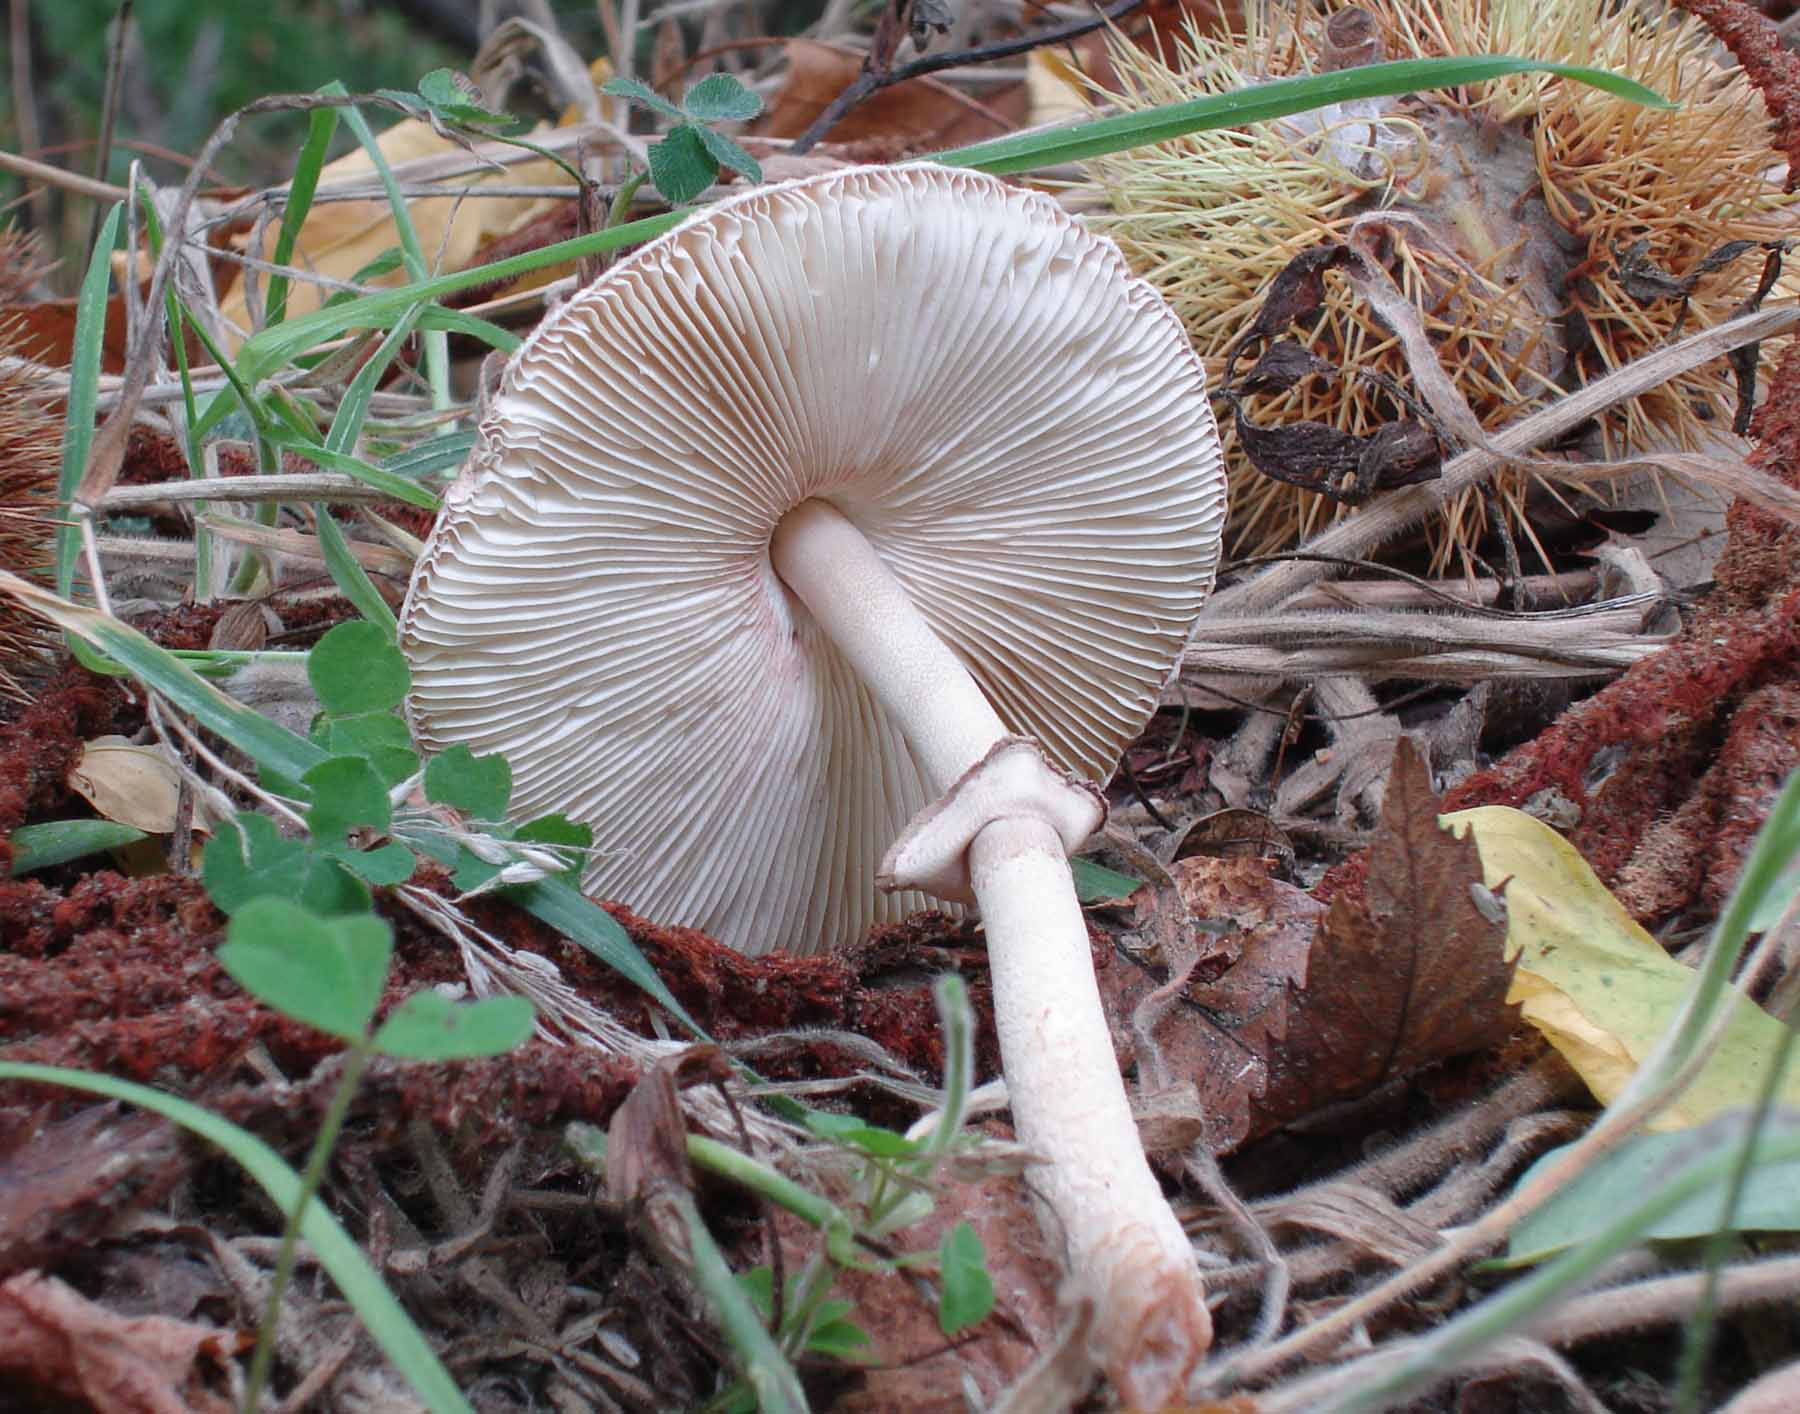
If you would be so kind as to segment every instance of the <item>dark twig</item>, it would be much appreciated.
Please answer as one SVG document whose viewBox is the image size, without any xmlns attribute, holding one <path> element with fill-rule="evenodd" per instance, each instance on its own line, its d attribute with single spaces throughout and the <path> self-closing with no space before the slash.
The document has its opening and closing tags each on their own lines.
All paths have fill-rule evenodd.
<svg viewBox="0 0 1800 1414">
<path fill-rule="evenodd" d="M 1006 41 L 923 57 L 895 68 L 872 51 L 857 78 L 832 101 L 789 149 L 792 155 L 802 155 L 823 138 L 853 107 L 879 90 L 898 83 L 954 67 L 996 61 L 1084 35 L 1137 9 L 1145 0 L 1115 0 L 1111 5 L 1089 18 Z"/>
</svg>

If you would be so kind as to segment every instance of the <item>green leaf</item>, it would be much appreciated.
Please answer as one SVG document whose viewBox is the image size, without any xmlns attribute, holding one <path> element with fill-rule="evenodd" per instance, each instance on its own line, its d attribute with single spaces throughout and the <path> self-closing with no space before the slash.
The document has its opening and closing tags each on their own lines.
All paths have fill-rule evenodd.
<svg viewBox="0 0 1800 1414">
<path fill-rule="evenodd" d="M 117 241 L 123 206 L 115 203 L 104 220 L 78 293 L 71 356 L 57 500 L 66 517 L 85 470 L 94 434 L 101 356 L 106 324 L 111 257 Z M 80 535 L 74 523 L 59 523 L 55 536 L 56 591 L 66 599 L 72 594 Z"/>
<path fill-rule="evenodd" d="M 355 1242 L 320 1202 L 307 1203 L 299 1232 L 396 1370 L 408 1381 L 434 1414 L 473 1414 L 456 1383 Z M 0 1061 L 0 1079 L 58 1085 L 127 1102 L 167 1118 L 217 1146 L 240 1165 L 283 1213 L 295 1211 L 302 1193 L 302 1179 L 275 1151 L 251 1134 L 192 1103 L 132 1082 L 62 1068 Z"/>
<path fill-rule="evenodd" d="M 330 852 L 335 860 L 370 885 L 390 887 L 405 883 L 416 869 L 417 859 L 412 851 L 399 842 L 390 842 L 367 850 L 341 849 Z"/>
<path fill-rule="evenodd" d="M 489 108 L 482 92 L 471 78 L 453 69 L 439 68 L 426 74 L 418 83 L 418 93 L 442 117 L 465 124 L 488 125 L 512 122 L 511 115 Z"/>
<path fill-rule="evenodd" d="M 1508 56 L 1488 56 L 1394 61 L 1268 82 L 1229 93 L 997 139 L 932 155 L 929 161 L 1001 174 L 1088 159 L 1205 130 L 1241 126 L 1353 100 L 1478 83 L 1517 73 L 1548 73 L 1588 85 L 1651 108 L 1668 109 L 1676 106 L 1645 86 L 1605 70 Z"/>
<path fill-rule="evenodd" d="M 404 657 L 389 635 L 377 625 L 364 621 L 351 621 L 335 626 L 323 636 L 308 654 L 307 675 L 325 710 L 337 716 L 389 711 L 402 703 L 409 685 L 409 671 Z"/>
<path fill-rule="evenodd" d="M 1085 858 L 1071 858 L 1070 869 L 1077 897 L 1082 904 L 1091 904 L 1119 901 L 1128 897 L 1144 885 L 1144 881 L 1111 869 Z"/>
<path fill-rule="evenodd" d="M 299 156 L 283 210 L 283 217 L 273 256 L 273 264 L 285 267 L 291 264 L 298 237 L 315 195 L 319 178 L 338 124 L 338 111 L 331 106 L 311 110 L 308 121 L 308 133 Z M 265 306 L 265 325 L 278 325 L 285 319 L 289 285 L 288 276 L 274 272 L 270 277 Z"/>
<path fill-rule="evenodd" d="M 203 881 L 210 897 L 220 910 L 232 916 L 256 900 L 270 896 L 287 900 L 323 915 L 358 913 L 369 908 L 370 896 L 366 888 L 331 859 L 315 850 L 309 841 L 284 838 L 269 817 L 241 812 L 234 822 L 222 823 L 202 855 Z"/>
<path fill-rule="evenodd" d="M 450 806 L 477 821 L 503 822 L 512 789 L 512 774 L 508 762 L 500 755 L 474 756 L 467 745 L 459 743 L 434 757 L 427 764 L 424 777 L 424 789 L 429 802 Z"/>
<path fill-rule="evenodd" d="M 334 756 L 360 756 L 368 761 L 385 786 L 390 788 L 419 771 L 419 758 L 411 746 L 411 737 L 404 721 L 391 713 L 377 712 L 345 717 L 322 717 L 313 729 L 312 738 Z"/>
<path fill-rule="evenodd" d="M 768 1264 L 762 1264 L 747 1270 L 736 1273 L 736 1280 L 750 1302 L 765 1322 L 773 1319 L 773 1270 Z"/>
<path fill-rule="evenodd" d="M 386 788 L 368 761 L 360 756 L 334 757 L 309 770 L 302 779 L 313 802 L 306 816 L 308 827 L 317 842 L 328 846 L 340 842 L 353 830 L 362 827 L 385 832 L 391 824 L 391 806 Z"/>
<path fill-rule="evenodd" d="M 603 94 L 618 97 L 641 104 L 677 123 L 684 121 L 685 116 L 681 109 L 658 94 L 648 86 L 634 79 L 614 78 L 605 82 L 600 89 Z"/>
<path fill-rule="evenodd" d="M 1636 1135 L 1560 1190 L 1546 1204 L 1520 1221 L 1510 1234 L 1506 1266 L 1538 1262 L 1600 1233 L 1644 1194 L 1658 1189 L 1667 1177 L 1742 1140 L 1743 1117 L 1739 1113 L 1696 1129 Z M 1773 1119 L 1759 1136 L 1732 1228 L 1746 1232 L 1800 1231 L 1800 1160 L 1774 1158 L 1774 1145 L 1800 1134 L 1800 1124 L 1791 1114 Z M 1678 1240 L 1708 1236 L 1718 1229 L 1727 1185 L 1723 1182 L 1704 1187 L 1644 1228 L 1644 1239 Z M 1567 1147 L 1546 1152 L 1519 1178 L 1521 1187 L 1565 1153 Z"/>
<path fill-rule="evenodd" d="M 820 1322 L 809 1331 L 805 1344 L 808 1352 L 839 1360 L 852 1360 L 865 1353 L 872 1342 L 869 1335 L 859 1326 L 849 1320 L 833 1319 Z M 849 1308 L 849 1302 L 829 1302 L 827 1306 Z"/>
<path fill-rule="evenodd" d="M 688 116 L 702 123 L 721 121 L 747 121 L 756 117 L 764 110 L 761 98 L 732 75 L 720 72 L 709 75 L 687 91 L 683 105 Z"/>
<path fill-rule="evenodd" d="M 806 1116 L 806 1124 L 816 1135 L 840 1144 L 856 1148 L 877 1158 L 897 1158 L 917 1154 L 923 1147 L 920 1141 L 911 1140 L 895 1131 L 870 1124 L 854 1116 L 812 1111 Z"/>
<path fill-rule="evenodd" d="M 681 206 L 692 202 L 708 188 L 717 177 L 718 165 L 707 151 L 699 129 L 685 122 L 671 131 L 666 137 L 649 148 L 648 154 L 651 177 L 657 189 L 672 205 Z"/>
<path fill-rule="evenodd" d="M 968 1221 L 959 1222 L 943 1236 L 939 1249 L 941 1289 L 939 1324 L 943 1335 L 950 1336 L 986 1318 L 994 1304 L 994 1288 L 985 1264 L 985 1253 L 979 1236 Z"/>
<path fill-rule="evenodd" d="M 758 162 L 732 139 L 709 128 L 700 127 L 695 130 L 708 153 L 720 166 L 729 168 L 741 174 L 753 183 L 761 183 L 762 171 Z"/>
<path fill-rule="evenodd" d="M 373 1046 L 381 1053 L 401 1059 L 439 1061 L 492 1057 L 512 1050 L 530 1037 L 535 1020 L 531 1002 L 515 995 L 455 1004 L 432 988 L 413 993 L 392 1012 L 376 1033 Z"/>
<path fill-rule="evenodd" d="M 586 862 L 586 853 L 593 845 L 592 827 L 572 821 L 562 814 L 550 814 L 522 824 L 513 830 L 512 838 L 519 842 L 554 846 L 564 851 L 569 864 L 561 875 L 567 882 L 578 885 L 580 875 Z"/>
<path fill-rule="evenodd" d="M 362 1041 L 381 999 L 391 961 L 392 935 L 387 923 L 371 915 L 324 919 L 284 899 L 264 898 L 249 902 L 231 918 L 227 943 L 218 950 L 219 963 L 242 987 L 266 1005 L 287 1016 L 352 1043 Z"/>
<path fill-rule="evenodd" d="M 5 838 L 13 853 L 8 877 L 16 877 L 106 850 L 119 848 L 148 837 L 144 831 L 108 820 L 71 820 L 21 826 Z"/>
</svg>

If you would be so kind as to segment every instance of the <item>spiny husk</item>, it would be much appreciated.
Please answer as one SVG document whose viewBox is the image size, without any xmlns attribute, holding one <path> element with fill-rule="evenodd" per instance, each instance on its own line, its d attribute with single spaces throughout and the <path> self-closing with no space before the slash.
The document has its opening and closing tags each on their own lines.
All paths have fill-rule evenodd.
<svg viewBox="0 0 1800 1414">
<path fill-rule="evenodd" d="M 1725 320 L 1757 289 L 1765 254 L 1756 249 L 1697 279 L 1689 299 L 1638 303 L 1622 287 L 1618 261 L 1638 241 L 1648 262 L 1679 278 L 1731 240 L 1774 241 L 1796 234 L 1795 206 L 1772 169 L 1767 111 L 1740 69 L 1722 66 L 1706 28 L 1686 16 L 1626 0 L 1366 0 L 1387 59 L 1498 52 L 1600 66 L 1637 78 L 1681 105 L 1661 112 L 1549 76 L 1525 75 L 1402 99 L 1373 100 L 1243 131 L 1210 132 L 1092 162 L 1090 180 L 1108 208 L 1091 218 L 1181 313 L 1214 378 L 1255 319 L 1274 276 L 1301 252 L 1345 235 L 1367 212 L 1385 213 L 1377 255 L 1420 314 L 1445 367 L 1484 427 L 1501 425 L 1662 343 L 1678 328 L 1689 333 Z M 1312 419 L 1360 437 L 1406 412 L 1363 373 L 1377 373 L 1411 386 L 1398 344 L 1347 284 L 1329 276 L 1323 313 L 1289 333 L 1344 375 L 1245 400 L 1246 415 L 1265 427 Z M 1319 69 L 1324 21 L 1289 16 L 1223 39 L 1188 33 L 1171 65 L 1123 44 L 1111 56 L 1125 92 L 1110 96 L 1127 111 Z M 1615 411 L 1596 430 L 1598 455 L 1695 444 L 1730 428 L 1738 394 L 1722 360 Z M 1333 516 L 1333 502 L 1263 477 L 1230 445 L 1234 510 L 1228 545 L 1237 554 L 1289 547 Z M 1450 506 L 1434 534 L 1438 568 L 1470 548 L 1484 526 L 1484 504 L 1474 495 Z M 1510 515 L 1523 526 L 1524 478 L 1497 487 Z"/>
<path fill-rule="evenodd" d="M 52 563 L 54 527 L 51 519 L 60 459 L 61 421 L 49 411 L 49 397 L 30 371 L 4 361 L 24 352 L 20 318 L 0 307 L 0 568 L 40 579 Z M 28 679 L 41 669 L 51 639 L 40 620 L 23 612 L 13 600 L 0 595 L 0 697 L 25 700 Z M 36 263 L 36 244 L 10 231 L 0 231 L 0 294 L 15 294 L 25 288 Z"/>
</svg>

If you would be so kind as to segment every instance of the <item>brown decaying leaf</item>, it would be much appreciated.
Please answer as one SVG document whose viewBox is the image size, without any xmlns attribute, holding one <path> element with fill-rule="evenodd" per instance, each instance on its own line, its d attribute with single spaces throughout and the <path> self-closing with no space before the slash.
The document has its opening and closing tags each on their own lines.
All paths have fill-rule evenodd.
<svg viewBox="0 0 1800 1414">
<path fill-rule="evenodd" d="M 969 1221 L 981 1241 L 996 1294 L 995 1313 L 951 1343 L 942 1335 L 930 1291 L 882 1272 L 846 1270 L 837 1279 L 832 1295 L 855 1302 L 853 1318 L 871 1334 L 873 1363 L 860 1388 L 839 1395 L 832 1407 L 842 1414 L 876 1414 L 880 1411 L 965 1408 L 962 1390 L 971 1383 L 988 1401 L 998 1397 L 1055 1338 L 1058 1314 L 1059 1266 L 1044 1248 L 1025 1184 L 1010 1176 L 989 1176 L 974 1184 L 941 1179 L 937 1204 L 926 1220 L 905 1229 L 895 1243 L 909 1251 L 933 1250 L 956 1222 Z M 799 1271 L 818 1246 L 817 1232 L 783 1216 L 777 1226 L 787 1272 Z M 1093 1377 L 1090 1364 L 1084 1372 L 1083 1390 Z"/>
<path fill-rule="evenodd" d="M 203 1356 L 216 1363 L 236 1349 L 240 1340 L 231 1332 L 157 1316 L 124 1318 L 88 1300 L 60 1281 L 29 1271 L 0 1284 L 0 1386 L 20 1392 L 35 1390 L 44 1398 L 82 1399 L 98 1414 L 227 1414 L 231 1402 L 207 1388 L 200 1365 Z"/>
<path fill-rule="evenodd" d="M 0 1275 L 8 1275 L 101 1236 L 120 1217 L 158 1203 L 188 1170 L 177 1131 L 163 1119 L 143 1114 L 124 1114 L 117 1105 L 92 1105 L 63 1120 L 51 1122 L 48 1109 L 0 1111 Z"/>
<path fill-rule="evenodd" d="M 1512 969 L 1503 956 L 1504 930 L 1479 913 L 1472 888 L 1483 883 L 1479 859 L 1470 841 L 1458 841 L 1437 825 L 1438 808 L 1423 759 L 1405 739 L 1396 756 L 1380 824 L 1367 854 L 1367 882 L 1362 890 L 1341 892 L 1328 908 L 1305 892 L 1271 878 L 1267 860 L 1187 857 L 1169 868 L 1180 899 L 1147 888 L 1136 896 L 1139 930 L 1149 938 L 1169 928 L 1168 910 L 1179 908 L 1198 941 L 1199 956 L 1181 1004 L 1166 1014 L 1152 1035 L 1161 1074 L 1197 1084 L 1208 1118 L 1207 1143 L 1225 1152 L 1327 1106 L 1364 1095 L 1439 1060 L 1501 1042 L 1510 1034 L 1514 1012 L 1504 1004 Z M 1127 1018 L 1159 982 L 1145 971 L 1115 965 L 1100 974 L 1110 1013 Z"/>
<path fill-rule="evenodd" d="M 1295 1102 L 1305 1097 L 1309 1107 L 1366 1093 L 1441 1059 L 1505 1041 L 1517 1012 L 1504 1003 L 1514 967 L 1504 958 L 1504 928 L 1479 911 L 1476 891 L 1484 884 L 1479 856 L 1471 840 L 1458 841 L 1438 825 L 1439 806 L 1425 762 L 1405 737 L 1397 749 L 1361 895 L 1340 893 L 1326 912 L 1309 964 L 1304 1004 L 1294 1006 L 1286 1043 L 1277 1054 L 1271 1092 Z"/>
<path fill-rule="evenodd" d="M 901 82 L 868 96 L 830 130 L 829 139 L 840 143 L 875 137 L 892 140 L 899 151 L 923 151 L 998 137 L 1025 119 L 1029 100 L 1022 82 L 995 93 L 986 93 L 977 105 L 946 85 L 926 77 Z M 755 135 L 790 139 L 804 132 L 860 71 L 863 56 L 816 41 L 790 38 L 785 47 L 791 68 L 765 115 L 750 129 Z"/>
</svg>

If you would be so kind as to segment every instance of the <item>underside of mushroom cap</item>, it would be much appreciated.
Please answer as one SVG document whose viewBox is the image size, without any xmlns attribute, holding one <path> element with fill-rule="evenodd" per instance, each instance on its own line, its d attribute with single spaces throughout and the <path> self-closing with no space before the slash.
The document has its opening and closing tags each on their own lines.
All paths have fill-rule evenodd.
<svg viewBox="0 0 1800 1414">
<path fill-rule="evenodd" d="M 706 210 L 618 265 L 547 318 L 513 362 L 418 568 L 402 616 L 402 642 L 414 669 L 408 712 L 422 746 L 504 753 L 513 767 L 515 812 L 563 811 L 594 826 L 597 850 L 585 883 L 662 921 L 697 926 L 746 951 L 817 952 L 925 901 L 876 890 L 880 856 L 934 793 L 892 722 L 770 566 L 769 538 L 785 513 L 809 497 L 829 502 L 861 530 L 1014 732 L 1036 737 L 1061 767 L 1103 779 L 1151 711 L 1212 583 L 1224 510 L 1223 472 L 1200 367 L 1176 318 L 1116 253 L 1046 198 L 973 173 L 920 167 L 852 169 L 748 193 Z"/>
</svg>

